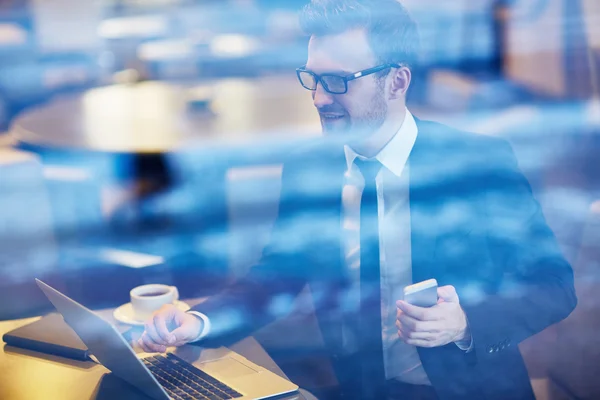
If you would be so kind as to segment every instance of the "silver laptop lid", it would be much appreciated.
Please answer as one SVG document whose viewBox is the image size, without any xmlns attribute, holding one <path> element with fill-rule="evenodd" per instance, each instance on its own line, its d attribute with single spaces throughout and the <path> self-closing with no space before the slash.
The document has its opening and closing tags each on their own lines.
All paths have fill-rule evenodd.
<svg viewBox="0 0 600 400">
<path fill-rule="evenodd" d="M 113 325 L 78 303 L 36 278 L 36 283 L 55 307 L 62 315 L 64 319 L 85 344 L 98 361 L 116 375 L 156 400 L 170 399 L 168 395 L 145 366 L 138 358 L 133 350 Z"/>
</svg>

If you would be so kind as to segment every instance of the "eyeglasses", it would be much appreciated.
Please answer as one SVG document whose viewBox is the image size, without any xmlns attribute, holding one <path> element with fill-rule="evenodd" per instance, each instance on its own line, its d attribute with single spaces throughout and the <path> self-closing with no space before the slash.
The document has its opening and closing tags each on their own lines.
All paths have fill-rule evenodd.
<svg viewBox="0 0 600 400">
<path fill-rule="evenodd" d="M 316 91 L 318 83 L 320 83 L 326 92 L 333 94 L 345 94 L 348 90 L 348 82 L 389 68 L 399 68 L 401 65 L 394 63 L 389 63 L 360 71 L 344 76 L 328 73 L 319 75 L 302 67 L 296 70 L 299 81 L 304 88 L 311 91 Z"/>
</svg>

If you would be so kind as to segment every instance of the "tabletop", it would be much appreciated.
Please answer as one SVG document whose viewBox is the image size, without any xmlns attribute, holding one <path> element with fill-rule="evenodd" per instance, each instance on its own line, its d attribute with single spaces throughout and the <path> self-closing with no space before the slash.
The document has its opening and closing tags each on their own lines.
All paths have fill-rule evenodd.
<svg viewBox="0 0 600 400">
<path fill-rule="evenodd" d="M 293 73 L 248 79 L 244 78 L 228 78 L 192 85 L 187 85 L 153 81 L 114 85 L 92 89 L 82 94 L 60 97 L 47 104 L 25 112 L 15 119 L 9 133 L 18 142 L 31 145 L 51 148 L 99 151 L 117 153 L 160 153 L 212 143 L 242 145 L 246 143 L 269 138 L 316 136 L 320 133 L 319 117 L 313 106 L 310 93 L 301 87 Z"/>
<path fill-rule="evenodd" d="M 148 398 L 112 374 L 103 366 L 90 361 L 82 362 L 13 347 L 5 344 L 0 349 L 0 399 L 23 400 L 33 400 L 42 399 L 46 400 L 115 399 L 125 398 L 133 400 Z M 283 372 L 254 338 L 249 337 L 229 347 L 248 359 L 287 379 Z M 35 321 L 41 317 L 35 317 L 17 320 L 0 321 L 0 336 L 7 332 Z M 113 309 L 99 310 L 97 313 L 120 328 L 125 328 L 122 324 L 117 323 L 112 316 Z M 302 391 L 286 398 L 299 400 L 303 399 L 315 400 L 309 393 Z M 180 351 L 201 351 L 195 346 L 183 346 Z M 202 300 L 186 301 L 192 305 Z"/>
</svg>

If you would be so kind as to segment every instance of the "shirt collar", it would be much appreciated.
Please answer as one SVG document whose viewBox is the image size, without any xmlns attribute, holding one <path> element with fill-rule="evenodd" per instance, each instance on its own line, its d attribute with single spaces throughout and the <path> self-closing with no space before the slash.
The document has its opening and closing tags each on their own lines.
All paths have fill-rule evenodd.
<svg viewBox="0 0 600 400">
<path fill-rule="evenodd" d="M 375 157 L 378 161 L 395 175 L 400 177 L 408 161 L 408 159 L 416 140 L 418 132 L 418 128 L 415 119 L 407 108 L 405 119 L 399 130 L 380 152 Z M 354 162 L 357 157 L 363 160 L 367 159 L 360 155 L 347 145 L 344 148 L 348 171 L 350 170 Z"/>
</svg>

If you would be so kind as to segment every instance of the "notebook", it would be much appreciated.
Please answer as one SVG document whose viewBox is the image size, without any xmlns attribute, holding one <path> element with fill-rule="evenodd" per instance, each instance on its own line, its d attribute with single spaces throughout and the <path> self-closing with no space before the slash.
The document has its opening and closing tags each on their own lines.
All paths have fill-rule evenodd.
<svg viewBox="0 0 600 400">
<path fill-rule="evenodd" d="M 11 331 L 3 335 L 3 339 L 6 344 L 17 347 L 78 360 L 89 361 L 89 352 L 87 348 L 77 335 L 63 319 L 62 315 L 56 313 L 52 313 L 34 322 Z"/>
</svg>

